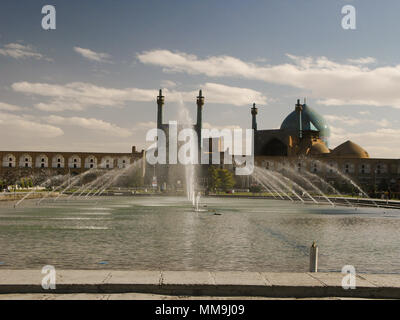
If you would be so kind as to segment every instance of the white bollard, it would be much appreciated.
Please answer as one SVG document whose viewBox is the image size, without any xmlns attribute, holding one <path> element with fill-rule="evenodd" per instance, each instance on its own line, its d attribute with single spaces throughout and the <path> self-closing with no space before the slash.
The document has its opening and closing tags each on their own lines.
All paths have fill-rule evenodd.
<svg viewBox="0 0 400 320">
<path fill-rule="evenodd" d="M 318 247 L 314 241 L 310 249 L 310 267 L 309 271 L 312 272 L 317 272 L 318 268 Z"/>
</svg>

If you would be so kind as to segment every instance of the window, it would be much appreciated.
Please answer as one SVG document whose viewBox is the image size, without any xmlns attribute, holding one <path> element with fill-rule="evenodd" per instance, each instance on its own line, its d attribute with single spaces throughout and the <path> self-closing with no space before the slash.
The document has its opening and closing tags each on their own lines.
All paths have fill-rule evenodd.
<svg viewBox="0 0 400 320">
<path fill-rule="evenodd" d="M 12 163 L 9 163 L 9 167 L 12 167 Z"/>
<path fill-rule="evenodd" d="M 25 158 L 25 162 L 28 162 L 29 161 L 28 158 Z"/>
<path fill-rule="evenodd" d="M 93 163 L 95 161 L 92 159 L 90 159 L 90 162 Z"/>
<path fill-rule="evenodd" d="M 57 166 L 59 169 L 61 167 L 60 163 L 58 163 Z"/>
<path fill-rule="evenodd" d="M 10 163 L 12 160 L 12 158 L 9 158 Z"/>
<path fill-rule="evenodd" d="M 25 163 L 25 167 L 27 168 L 28 167 L 28 163 Z"/>
<path fill-rule="evenodd" d="M 60 157 L 59 159 L 58 157 L 57 162 L 60 163 L 61 161 Z"/>
<path fill-rule="evenodd" d="M 77 168 L 77 166 L 78 165 L 74 164 L 74 168 Z"/>
<path fill-rule="evenodd" d="M 45 161 L 44 157 L 43 159 L 42 157 L 41 162 L 44 163 Z"/>
<path fill-rule="evenodd" d="M 93 164 L 90 164 L 90 168 L 93 168 Z"/>
<path fill-rule="evenodd" d="M 43 162 L 41 165 L 41 168 L 44 168 L 45 166 Z"/>
<path fill-rule="evenodd" d="M 77 161 L 77 159 L 74 159 L 75 164 Z"/>
</svg>

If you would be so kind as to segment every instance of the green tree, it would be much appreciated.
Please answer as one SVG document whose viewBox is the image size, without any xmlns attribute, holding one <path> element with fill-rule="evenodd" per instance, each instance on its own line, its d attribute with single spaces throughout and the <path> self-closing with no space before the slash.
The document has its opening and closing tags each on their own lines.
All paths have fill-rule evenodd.
<svg viewBox="0 0 400 320">
<path fill-rule="evenodd" d="M 216 190 L 220 188 L 221 186 L 221 180 L 219 175 L 218 170 L 215 166 L 210 166 L 208 172 L 209 170 L 209 188 L 213 190 Z"/>
<path fill-rule="evenodd" d="M 235 180 L 233 174 L 233 173 L 226 169 L 219 169 L 218 172 L 219 177 L 221 181 L 221 189 L 225 190 L 223 191 L 228 191 L 228 190 L 233 188 L 235 184 Z"/>
</svg>

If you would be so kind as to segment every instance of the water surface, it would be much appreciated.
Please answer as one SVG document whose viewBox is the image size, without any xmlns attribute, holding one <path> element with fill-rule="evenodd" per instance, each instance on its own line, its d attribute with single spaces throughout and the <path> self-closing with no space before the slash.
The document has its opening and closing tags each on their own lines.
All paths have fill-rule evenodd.
<svg viewBox="0 0 400 320">
<path fill-rule="evenodd" d="M 354 265 L 358 272 L 388 273 L 400 273 L 400 210 L 364 208 L 329 207 L 325 205 L 305 205 L 286 201 L 257 199 L 221 199 L 213 198 L 201 199 L 207 206 L 206 211 L 195 213 L 186 198 L 160 197 L 100 197 L 95 199 L 78 201 L 46 200 L 37 207 L 35 200 L 24 201 L 20 206 L 14 209 L 11 202 L 1 202 L 0 207 L 0 269 L 40 268 L 47 264 L 53 265 L 57 268 L 84 269 L 211 270 L 222 270 L 300 272 L 308 271 L 308 254 L 311 243 L 315 240 L 319 247 L 319 271 L 340 271 L 345 264 Z"/>
</svg>

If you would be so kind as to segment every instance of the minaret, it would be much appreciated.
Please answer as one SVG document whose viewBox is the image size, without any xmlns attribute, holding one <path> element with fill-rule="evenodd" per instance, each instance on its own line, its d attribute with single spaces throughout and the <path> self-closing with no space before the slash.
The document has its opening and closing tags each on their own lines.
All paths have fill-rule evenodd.
<svg viewBox="0 0 400 320">
<path fill-rule="evenodd" d="M 162 112 L 163 114 L 164 96 L 162 95 L 162 91 L 160 88 L 159 92 L 159 96 L 157 96 L 157 103 L 158 107 L 157 112 L 157 129 L 161 129 L 162 125 L 163 117 Z"/>
<path fill-rule="evenodd" d="M 303 105 L 300 104 L 300 98 L 299 100 L 298 98 L 297 103 L 295 106 L 295 111 L 296 111 L 298 116 L 299 130 L 299 137 L 301 140 L 303 135 L 302 124 L 302 117 Z"/>
<path fill-rule="evenodd" d="M 201 140 L 202 120 L 202 114 L 204 103 L 204 96 L 202 96 L 202 90 L 199 90 L 199 95 L 197 98 L 197 116 L 196 129 L 198 137 L 198 154 L 200 160 L 201 154 Z"/>
<path fill-rule="evenodd" d="M 256 117 L 258 113 L 258 108 L 256 108 L 256 104 L 254 103 L 253 102 L 253 107 L 251 108 L 252 120 L 252 129 L 255 131 L 257 131 L 257 126 Z"/>
</svg>

